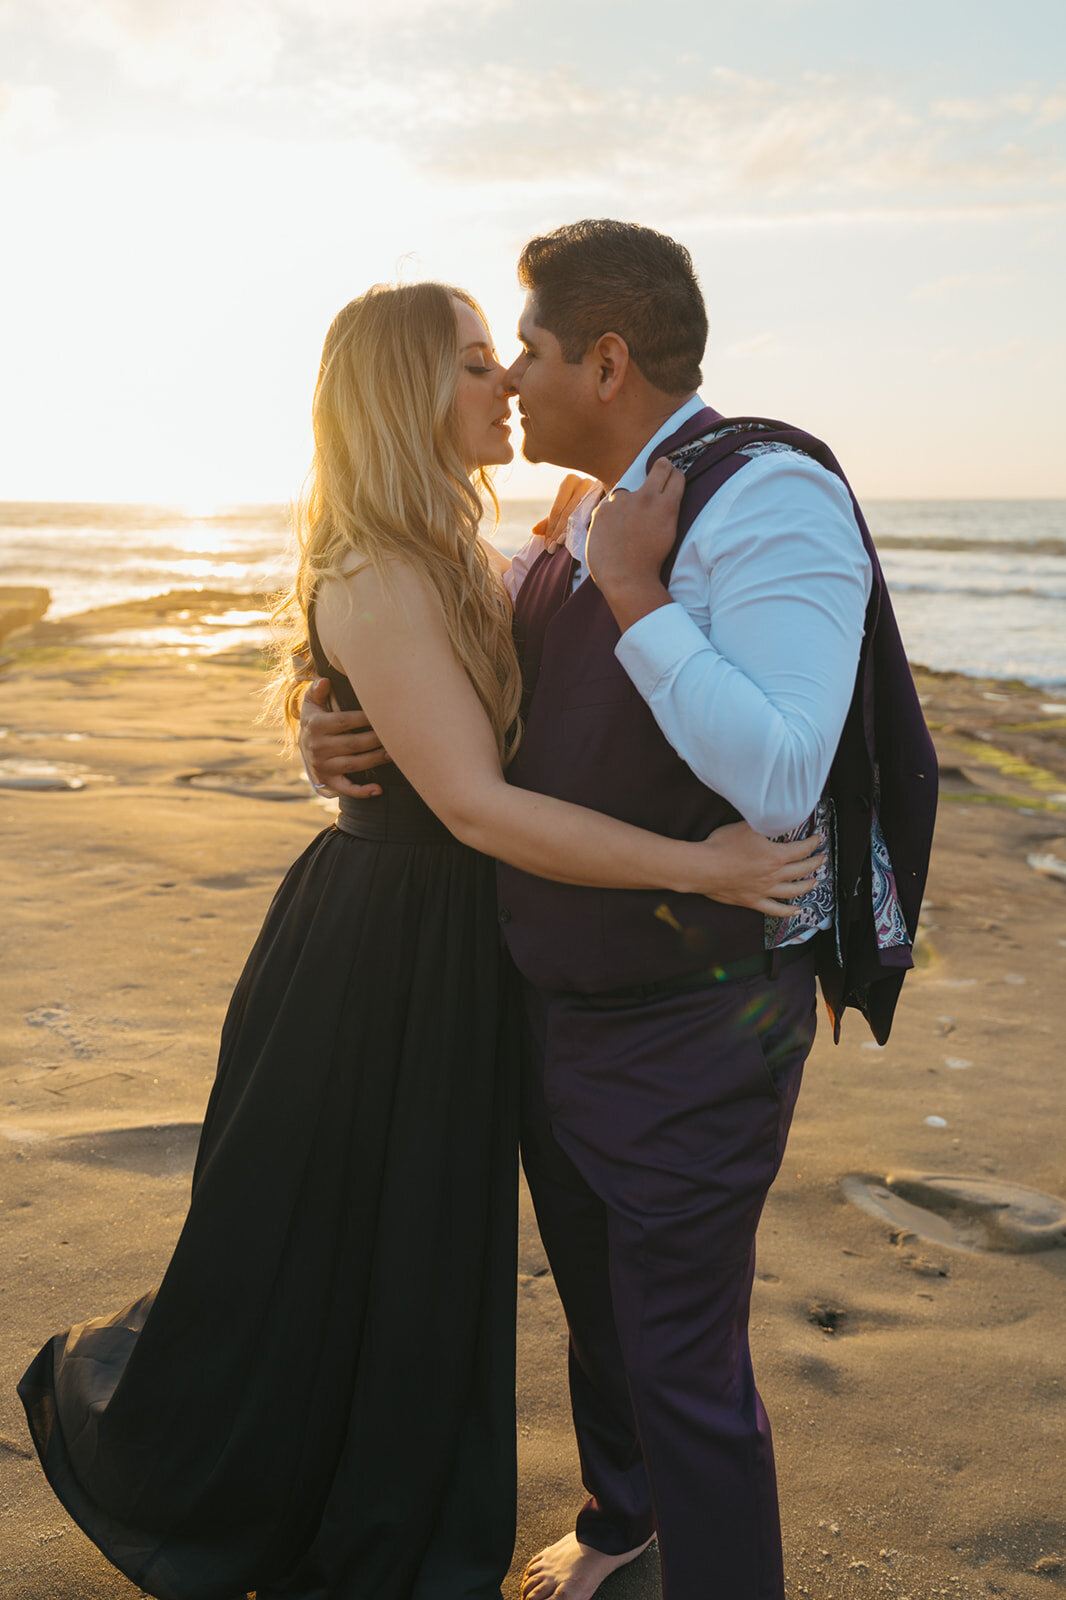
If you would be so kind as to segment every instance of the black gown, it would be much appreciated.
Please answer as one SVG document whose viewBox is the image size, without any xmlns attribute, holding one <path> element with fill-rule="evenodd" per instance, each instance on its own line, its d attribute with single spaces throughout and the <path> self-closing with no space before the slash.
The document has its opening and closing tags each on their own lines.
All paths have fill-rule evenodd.
<svg viewBox="0 0 1066 1600">
<path fill-rule="evenodd" d="M 342 804 L 342 815 L 295 861 L 278 890 L 230 1003 L 193 1178 L 191 1208 L 161 1286 L 117 1315 L 84 1323 L 48 1342 L 18 1386 L 45 1472 L 66 1509 L 115 1565 L 159 1600 L 229 1600 L 253 1590 L 264 1600 L 494 1600 L 512 1556 L 515 1516 L 514 1337 L 516 1270 L 515 1061 L 508 1033 L 492 861 L 455 842 L 393 766 L 377 770 L 381 798 Z M 330 672 L 340 704 L 356 705 L 348 680 Z"/>
</svg>

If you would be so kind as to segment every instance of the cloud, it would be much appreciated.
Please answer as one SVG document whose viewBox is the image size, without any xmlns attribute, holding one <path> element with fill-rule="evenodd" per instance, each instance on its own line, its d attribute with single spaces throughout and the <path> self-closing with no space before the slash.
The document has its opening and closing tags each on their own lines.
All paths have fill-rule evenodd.
<svg viewBox="0 0 1066 1600">
<path fill-rule="evenodd" d="M 601 73 L 593 61 L 538 72 L 532 60 L 494 59 L 475 18 L 515 0 L 405 0 L 400 14 L 379 0 L 17 0 L 15 8 L 48 20 L 56 38 L 108 56 L 125 79 L 172 102 L 194 99 L 227 120 L 237 104 L 247 133 L 278 141 L 369 140 L 444 193 L 460 184 L 504 212 L 544 200 L 614 208 L 617 214 L 701 212 L 708 227 L 733 228 L 828 226 L 965 219 L 1044 204 L 1066 180 L 1060 125 L 1066 114 L 1066 89 L 1007 88 L 987 96 L 923 96 L 902 80 L 877 86 L 825 71 L 781 78 L 692 63 L 685 81 L 666 84 L 643 66 L 626 74 Z M 468 62 L 470 38 L 477 40 L 477 71 Z"/>
<path fill-rule="evenodd" d="M 445 72 L 427 73 L 409 84 L 417 110 L 409 119 L 398 116 L 394 132 L 426 171 L 461 181 L 591 181 L 616 184 L 637 199 L 687 190 L 705 197 L 780 200 L 802 195 L 831 203 L 833 197 L 981 195 L 985 200 L 1047 182 L 1066 182 L 1066 159 L 1045 129 L 1058 104 L 1054 97 L 1000 96 L 992 106 L 977 101 L 924 104 L 899 94 L 870 94 L 829 76 L 783 84 L 717 68 L 700 91 L 664 93 L 633 84 L 601 87 L 562 69 L 535 77 L 502 66 L 486 76 L 490 87 L 455 83 Z"/>
<path fill-rule="evenodd" d="M 638 207 L 661 197 L 672 203 L 686 192 L 716 202 L 868 204 L 962 190 L 987 200 L 1039 183 L 1066 182 L 1066 167 L 1055 129 L 1066 116 L 1066 87 L 1004 89 L 988 95 L 922 97 L 900 82 L 881 89 L 829 72 L 801 73 L 785 81 L 724 66 L 705 68 L 667 86 L 642 64 L 627 76 L 600 72 L 597 62 L 538 72 L 533 60 L 494 60 L 476 21 L 516 0 L 405 0 L 401 8 L 376 0 L 16 0 L 0 12 L 49 26 L 56 40 L 106 55 L 132 84 L 228 109 L 234 95 L 274 132 L 370 137 L 394 148 L 431 178 L 528 188 L 615 187 Z M 477 53 L 477 71 L 469 66 L 470 40 Z"/>
<path fill-rule="evenodd" d="M 1047 126 L 1066 118 L 1066 91 L 1059 91 L 1045 97 L 1038 107 L 1036 119 L 1038 126 Z"/>
<path fill-rule="evenodd" d="M 929 203 L 917 205 L 850 205 L 846 207 L 819 205 L 808 208 L 739 211 L 720 208 L 713 210 L 690 209 L 676 225 L 721 232 L 760 232 L 819 228 L 892 227 L 968 222 L 994 222 L 1057 217 L 1062 215 L 1065 206 L 1052 202 L 1020 200 L 995 203 L 959 204 Z"/>
<path fill-rule="evenodd" d="M 383 0 L 35 0 L 36 19 L 49 21 L 56 36 L 65 42 L 90 46 L 112 57 L 124 79 L 144 88 L 175 87 L 196 99 L 210 99 L 231 90 L 266 85 L 293 63 L 316 56 L 342 68 L 347 54 L 360 55 L 363 40 L 387 29 L 403 32 L 432 12 L 478 13 L 494 9 L 501 0 L 404 0 L 402 20 Z"/>
<path fill-rule="evenodd" d="M 1041 97 L 1029 91 L 1003 93 L 983 99 L 961 97 L 937 100 L 931 107 L 932 114 L 938 119 L 973 124 L 985 124 L 1014 117 L 1028 119 L 1036 126 L 1046 126 L 1066 116 L 1066 90 L 1059 89 Z"/>
<path fill-rule="evenodd" d="M 279 58 L 284 40 L 282 9 L 275 4 L 256 4 L 254 0 L 47 0 L 40 10 L 66 42 L 87 45 L 112 57 L 123 77 L 142 87 L 182 86 L 204 95 L 267 80 Z"/>
<path fill-rule="evenodd" d="M 971 123 L 981 123 L 987 121 L 993 112 L 988 102 L 975 99 L 957 98 L 936 101 L 931 108 L 933 115 L 944 120 Z"/>
</svg>

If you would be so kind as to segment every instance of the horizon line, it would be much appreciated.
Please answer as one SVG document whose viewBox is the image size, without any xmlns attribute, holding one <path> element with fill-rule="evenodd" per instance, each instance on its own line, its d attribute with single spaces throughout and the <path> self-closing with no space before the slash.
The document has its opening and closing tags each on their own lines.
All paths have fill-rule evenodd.
<svg viewBox="0 0 1066 1600">
<path fill-rule="evenodd" d="M 175 512 L 194 520 L 245 510 L 287 510 L 294 501 L 281 499 L 243 499 L 219 500 L 201 508 L 174 498 L 148 499 L 44 498 L 0 497 L 0 515 L 7 508 L 38 506 L 165 510 Z M 994 493 L 990 494 L 955 493 L 863 494 L 859 500 L 869 503 L 932 501 L 985 503 L 992 501 L 1015 503 L 1047 503 L 1066 502 L 1066 489 L 1059 493 L 1039 494 Z M 499 493 L 499 502 L 542 502 L 545 494 L 515 494 Z"/>
</svg>

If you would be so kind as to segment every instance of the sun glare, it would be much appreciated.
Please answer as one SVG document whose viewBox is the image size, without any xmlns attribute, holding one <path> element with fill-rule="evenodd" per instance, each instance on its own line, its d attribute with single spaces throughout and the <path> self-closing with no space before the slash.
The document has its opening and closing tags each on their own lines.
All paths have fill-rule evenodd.
<svg viewBox="0 0 1066 1600">
<path fill-rule="evenodd" d="M 206 521 L 214 519 L 227 508 L 222 502 L 204 497 L 191 500 L 180 504 L 175 508 L 182 518 L 189 521 Z"/>
</svg>

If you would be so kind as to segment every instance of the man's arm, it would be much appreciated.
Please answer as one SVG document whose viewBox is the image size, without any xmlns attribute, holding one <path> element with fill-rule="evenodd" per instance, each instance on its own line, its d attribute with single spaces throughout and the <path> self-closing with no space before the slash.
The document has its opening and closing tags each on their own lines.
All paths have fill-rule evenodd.
<svg viewBox="0 0 1066 1600">
<path fill-rule="evenodd" d="M 331 689 L 328 678 L 318 678 L 310 685 L 301 704 L 299 746 L 308 780 L 320 795 L 332 797 L 343 793 L 360 799 L 381 795 L 381 786 L 375 782 L 361 785 L 351 781 L 346 774 L 371 770 L 392 760 L 382 746 L 363 711 L 332 711 L 328 709 Z"/>
<path fill-rule="evenodd" d="M 822 792 L 850 703 L 870 582 L 869 565 L 847 493 L 839 479 L 805 458 L 775 453 L 755 458 L 724 485 L 697 520 L 684 544 L 667 592 L 659 581 L 662 537 L 653 536 L 646 554 L 639 533 L 641 493 L 619 497 L 597 511 L 590 536 L 589 565 L 624 632 L 615 652 L 675 750 L 704 782 L 731 801 L 757 832 L 780 835 L 808 818 Z"/>
</svg>

